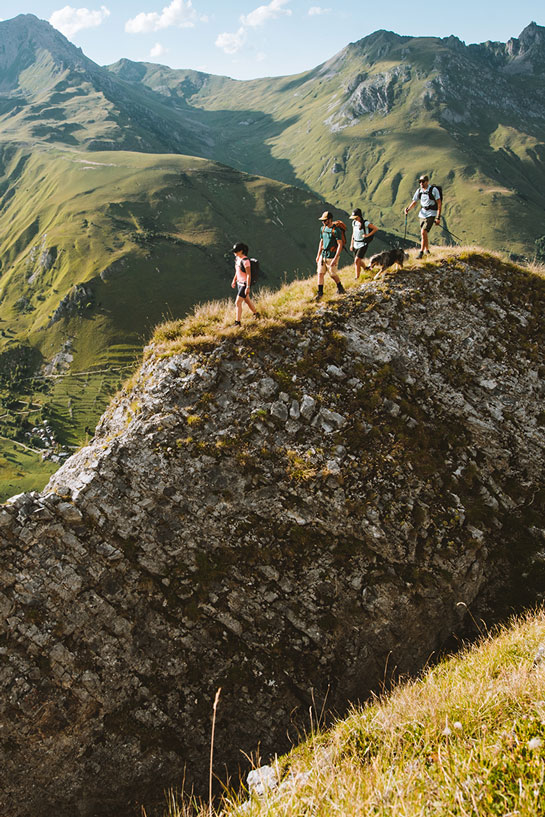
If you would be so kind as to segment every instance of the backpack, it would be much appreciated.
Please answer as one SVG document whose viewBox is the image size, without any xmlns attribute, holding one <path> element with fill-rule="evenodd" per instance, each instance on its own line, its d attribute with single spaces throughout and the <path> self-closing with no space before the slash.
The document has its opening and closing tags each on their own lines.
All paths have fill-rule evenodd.
<svg viewBox="0 0 545 817">
<path fill-rule="evenodd" d="M 368 246 L 373 240 L 376 234 L 375 232 L 372 236 L 368 237 L 369 236 L 364 236 L 364 241 L 366 246 Z M 371 223 L 369 221 L 364 218 L 363 221 L 363 230 L 365 234 L 365 222 L 367 221 L 367 224 Z"/>
<path fill-rule="evenodd" d="M 247 256 L 239 260 L 239 261 L 249 260 L 251 269 L 251 283 L 252 285 L 258 281 L 261 273 L 259 261 L 255 258 L 247 258 Z"/>
<path fill-rule="evenodd" d="M 426 191 L 419 190 L 418 198 L 421 199 L 422 193 L 427 192 L 430 199 L 430 203 L 428 207 L 429 210 L 438 210 L 437 201 L 433 196 L 431 191 L 434 186 L 439 192 L 441 201 L 442 201 L 444 205 L 442 186 L 434 183 L 430 181 L 429 183 L 428 190 Z"/>
<path fill-rule="evenodd" d="M 341 250 L 346 247 L 346 232 L 347 228 L 345 224 L 341 220 L 337 220 L 333 222 L 333 226 L 340 229 L 341 233 L 341 237 L 340 241 L 341 245 Z"/>
<path fill-rule="evenodd" d="M 336 248 L 338 242 L 340 242 L 341 246 L 341 250 L 346 247 L 346 230 L 347 228 L 343 221 L 338 220 L 333 222 L 332 227 L 340 229 L 341 236 L 338 240 L 336 237 L 332 236 L 328 245 L 322 248 L 326 251 L 330 251 Z"/>
</svg>

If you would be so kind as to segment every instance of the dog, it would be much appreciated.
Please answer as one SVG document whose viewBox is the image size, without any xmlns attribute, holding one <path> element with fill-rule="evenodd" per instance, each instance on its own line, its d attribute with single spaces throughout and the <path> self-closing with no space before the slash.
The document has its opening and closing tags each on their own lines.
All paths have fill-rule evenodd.
<svg viewBox="0 0 545 817">
<path fill-rule="evenodd" d="M 370 269 L 377 266 L 381 268 L 375 277 L 376 278 L 384 274 L 388 268 L 395 264 L 398 270 L 402 268 L 404 261 L 408 256 L 402 249 L 398 248 L 394 249 L 388 250 L 373 255 L 370 259 L 369 266 Z"/>
</svg>

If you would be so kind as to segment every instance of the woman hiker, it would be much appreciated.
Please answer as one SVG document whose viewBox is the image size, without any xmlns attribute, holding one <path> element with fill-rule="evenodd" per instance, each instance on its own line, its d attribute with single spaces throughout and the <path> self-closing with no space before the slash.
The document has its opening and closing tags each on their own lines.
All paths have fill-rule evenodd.
<svg viewBox="0 0 545 817">
<path fill-rule="evenodd" d="M 364 219 L 360 208 L 355 208 L 349 218 L 353 221 L 353 227 L 350 250 L 355 253 L 354 260 L 355 276 L 355 280 L 359 279 L 362 268 L 366 269 L 364 259 L 368 246 L 373 237 L 378 230 L 378 228 L 368 221 Z"/>
<path fill-rule="evenodd" d="M 235 302 L 236 317 L 235 322 L 235 326 L 241 326 L 242 306 L 245 302 L 256 319 L 260 316 L 250 297 L 251 275 L 251 263 L 248 257 L 248 246 L 242 242 L 236 242 L 232 248 L 235 258 L 235 273 L 232 283 L 232 288 L 237 287 L 237 294 Z"/>
</svg>

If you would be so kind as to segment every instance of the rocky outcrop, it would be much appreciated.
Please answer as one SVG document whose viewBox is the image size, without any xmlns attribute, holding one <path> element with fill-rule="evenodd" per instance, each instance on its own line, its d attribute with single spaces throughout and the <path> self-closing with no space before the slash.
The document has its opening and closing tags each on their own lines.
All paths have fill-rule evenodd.
<svg viewBox="0 0 545 817">
<path fill-rule="evenodd" d="M 371 283 L 299 323 L 265 331 L 258 337 L 225 338 L 213 348 L 169 356 L 153 346 L 132 387 L 116 399 L 99 425 L 95 439 L 62 467 L 42 494 L 20 495 L 0 510 L 0 608 L 4 625 L 0 650 L 1 812 L 12 817 L 140 814 L 137 804 L 186 778 L 198 785 L 206 778 L 212 702 L 221 686 L 215 749 L 217 768 L 237 768 L 244 752 L 280 750 L 307 718 L 310 706 L 338 711 L 367 694 L 388 671 L 414 672 L 462 626 L 467 608 L 477 617 L 538 596 L 543 584 L 545 427 L 543 318 L 545 283 L 541 278 L 476 257 L 431 269 L 404 272 L 383 283 Z"/>
</svg>

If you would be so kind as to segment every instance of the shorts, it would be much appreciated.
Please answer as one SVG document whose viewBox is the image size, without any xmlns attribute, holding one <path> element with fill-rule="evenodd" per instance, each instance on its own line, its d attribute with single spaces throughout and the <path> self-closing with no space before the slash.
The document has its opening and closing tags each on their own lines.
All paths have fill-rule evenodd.
<svg viewBox="0 0 545 817">
<path fill-rule="evenodd" d="M 237 282 L 237 297 L 246 298 L 247 294 L 247 288 L 246 283 Z"/>
<path fill-rule="evenodd" d="M 431 216 L 429 217 L 420 219 L 420 226 L 421 230 L 425 229 L 429 233 L 433 226 L 434 225 L 436 216 Z"/>
<path fill-rule="evenodd" d="M 334 258 L 325 258 L 321 257 L 318 266 L 318 272 L 324 274 L 328 271 L 330 275 L 335 275 L 337 272 L 337 263 L 334 264 Z"/>
<path fill-rule="evenodd" d="M 369 245 L 367 243 L 362 246 L 356 249 L 355 252 L 355 258 L 363 259 L 365 256 Z"/>
</svg>

